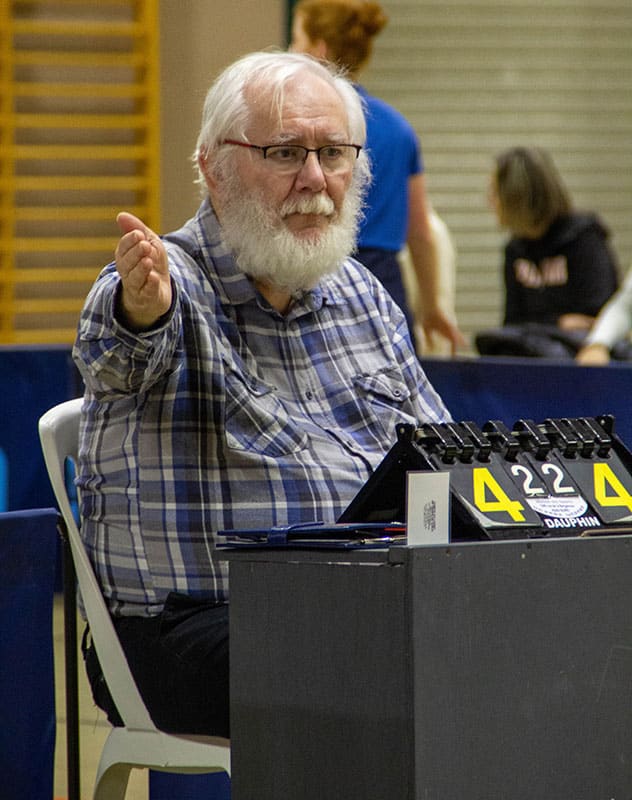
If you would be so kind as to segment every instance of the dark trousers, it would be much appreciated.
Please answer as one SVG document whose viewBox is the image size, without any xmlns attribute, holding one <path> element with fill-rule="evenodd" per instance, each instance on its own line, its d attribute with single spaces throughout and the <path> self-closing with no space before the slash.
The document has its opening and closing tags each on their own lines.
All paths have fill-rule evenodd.
<svg viewBox="0 0 632 800">
<path fill-rule="evenodd" d="M 155 617 L 118 617 L 113 620 L 140 693 L 156 726 L 164 731 L 229 737 L 229 672 L 228 605 L 196 600 L 173 592 L 168 597 L 163 612 Z M 84 657 L 95 703 L 104 710 L 113 726 L 123 724 L 105 683 L 96 653 L 88 638 L 84 636 Z"/>
</svg>

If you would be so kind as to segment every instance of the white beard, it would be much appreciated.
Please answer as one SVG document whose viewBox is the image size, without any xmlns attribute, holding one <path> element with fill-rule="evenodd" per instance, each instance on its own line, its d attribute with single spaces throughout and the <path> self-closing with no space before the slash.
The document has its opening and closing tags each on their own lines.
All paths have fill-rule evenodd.
<svg viewBox="0 0 632 800">
<path fill-rule="evenodd" d="M 355 246 L 362 199 L 360 187 L 354 181 L 348 191 L 339 214 L 335 212 L 333 201 L 326 195 L 322 194 L 287 202 L 276 213 L 263 198 L 245 189 L 235 175 L 224 180 L 223 201 L 220 220 L 225 244 L 230 248 L 240 269 L 254 279 L 266 282 L 277 288 L 296 294 L 314 287 L 322 277 L 336 271 Z M 328 226 L 315 236 L 308 239 L 297 236 L 286 227 L 283 217 L 294 212 L 330 216 Z"/>
</svg>

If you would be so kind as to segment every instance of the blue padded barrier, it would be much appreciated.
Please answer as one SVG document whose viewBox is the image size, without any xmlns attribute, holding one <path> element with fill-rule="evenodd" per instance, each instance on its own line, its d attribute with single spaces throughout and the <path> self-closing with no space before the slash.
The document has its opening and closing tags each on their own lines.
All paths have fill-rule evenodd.
<svg viewBox="0 0 632 800">
<path fill-rule="evenodd" d="M 230 800 L 230 779 L 225 773 L 195 774 L 191 775 L 185 774 L 178 774 L 150 771 L 149 784 L 149 800 L 189 800 Z"/>
<path fill-rule="evenodd" d="M 8 460 L 4 451 L 0 447 L 0 512 L 5 512 L 8 508 Z"/>
<path fill-rule="evenodd" d="M 422 358 L 421 363 L 430 381 L 442 397 L 455 421 L 471 421 L 481 424 L 491 419 L 501 420 L 510 426 L 518 419 L 525 418 L 540 421 L 547 418 L 594 416 L 606 413 L 615 415 L 615 431 L 628 447 L 632 447 L 632 407 L 630 401 L 632 390 L 632 363 L 614 362 L 605 367 L 581 367 L 572 362 L 555 362 L 544 359 L 524 358 L 479 357 L 450 359 Z"/>
<path fill-rule="evenodd" d="M 8 460 L 8 510 L 39 508 L 54 504 L 54 498 L 44 463 L 38 436 L 37 423 L 41 415 L 52 406 L 78 395 L 78 373 L 71 360 L 69 346 L 30 347 L 2 346 L 0 350 L 0 392 L 2 413 L 0 417 L 0 444 Z"/>
<path fill-rule="evenodd" d="M 56 726 L 52 618 L 57 542 L 57 511 L 51 508 L 0 513 L 0 706 L 2 717 L 0 728 L 0 773 L 2 780 L 0 796 L 8 798 L 27 798 L 31 800 L 52 800 L 54 785 L 54 758 Z"/>
</svg>

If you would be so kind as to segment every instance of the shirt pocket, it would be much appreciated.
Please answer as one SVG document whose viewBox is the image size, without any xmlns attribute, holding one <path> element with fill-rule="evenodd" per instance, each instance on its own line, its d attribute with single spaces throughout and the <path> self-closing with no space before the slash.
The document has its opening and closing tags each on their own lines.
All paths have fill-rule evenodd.
<svg viewBox="0 0 632 800">
<path fill-rule="evenodd" d="M 226 399 L 224 414 L 225 428 L 227 445 L 230 449 L 255 453 L 259 455 L 277 458 L 298 452 L 306 448 L 308 444 L 307 435 L 291 417 L 283 404 L 275 394 L 275 387 L 250 374 L 244 374 L 233 365 L 225 363 L 225 377 Z"/>
<path fill-rule="evenodd" d="M 361 405 L 363 418 L 368 431 L 373 436 L 386 442 L 395 443 L 396 435 L 396 425 L 405 422 L 416 422 L 411 405 L 411 393 L 401 374 L 398 370 L 388 368 L 371 374 L 359 374 L 354 377 L 353 382 L 358 401 Z"/>
</svg>

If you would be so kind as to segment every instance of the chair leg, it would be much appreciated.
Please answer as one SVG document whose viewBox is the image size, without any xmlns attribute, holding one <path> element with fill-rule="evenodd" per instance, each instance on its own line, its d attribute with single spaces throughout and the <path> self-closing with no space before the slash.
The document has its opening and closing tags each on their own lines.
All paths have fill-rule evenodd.
<svg viewBox="0 0 632 800">
<path fill-rule="evenodd" d="M 77 654 L 77 615 L 76 592 L 76 576 L 65 524 L 60 517 L 58 529 L 61 535 L 63 562 L 64 638 L 66 706 L 67 726 L 66 744 L 68 800 L 81 800 L 80 782 L 80 739 L 78 673 Z"/>
<path fill-rule="evenodd" d="M 93 800 L 124 800 L 132 767 L 130 764 L 120 763 L 114 763 L 97 776 L 97 782 L 94 789 L 93 796 Z"/>
</svg>

